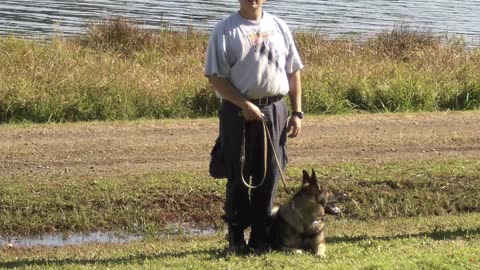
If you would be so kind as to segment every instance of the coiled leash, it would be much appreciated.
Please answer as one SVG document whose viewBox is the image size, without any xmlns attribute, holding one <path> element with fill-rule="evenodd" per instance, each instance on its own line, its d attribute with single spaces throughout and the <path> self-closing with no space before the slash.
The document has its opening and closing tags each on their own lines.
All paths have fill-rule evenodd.
<svg viewBox="0 0 480 270">
<path fill-rule="evenodd" d="M 264 167 L 263 165 L 264 170 L 262 179 L 258 185 L 253 185 L 249 183 L 245 180 L 243 172 L 246 159 L 245 154 L 245 142 L 246 138 L 245 133 L 246 128 L 243 129 L 243 138 L 241 148 L 241 155 L 240 159 L 241 165 L 240 172 L 241 170 L 241 179 L 243 183 L 247 188 L 254 189 L 261 187 L 264 184 L 267 172 L 267 158 L 268 148 L 267 141 L 269 141 L 277 165 L 286 194 L 290 194 L 285 181 L 284 177 L 276 151 L 269 131 L 266 123 L 268 119 L 262 118 L 262 123 L 264 143 L 264 154 L 263 152 L 264 160 Z"/>
</svg>

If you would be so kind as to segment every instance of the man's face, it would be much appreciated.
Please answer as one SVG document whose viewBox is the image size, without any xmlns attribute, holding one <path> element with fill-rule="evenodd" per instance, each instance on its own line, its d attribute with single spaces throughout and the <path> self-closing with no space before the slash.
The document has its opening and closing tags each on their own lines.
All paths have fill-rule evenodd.
<svg viewBox="0 0 480 270">
<path fill-rule="evenodd" d="M 261 8 L 263 4 L 266 0 L 239 0 L 241 6 L 241 10 L 242 9 L 246 11 L 249 10 L 249 11 L 256 10 Z"/>
</svg>

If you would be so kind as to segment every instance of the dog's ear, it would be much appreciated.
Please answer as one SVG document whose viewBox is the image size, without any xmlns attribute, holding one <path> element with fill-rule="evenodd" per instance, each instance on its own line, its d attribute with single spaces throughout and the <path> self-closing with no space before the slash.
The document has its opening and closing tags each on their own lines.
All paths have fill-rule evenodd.
<svg viewBox="0 0 480 270">
<path fill-rule="evenodd" d="M 303 177 L 302 186 L 307 186 L 310 182 L 310 177 L 307 171 L 305 170 L 303 170 Z"/>
<path fill-rule="evenodd" d="M 316 177 L 316 174 L 313 168 L 312 169 L 312 173 L 310 179 L 309 177 L 309 181 L 310 185 L 319 187 L 318 181 Z"/>
</svg>

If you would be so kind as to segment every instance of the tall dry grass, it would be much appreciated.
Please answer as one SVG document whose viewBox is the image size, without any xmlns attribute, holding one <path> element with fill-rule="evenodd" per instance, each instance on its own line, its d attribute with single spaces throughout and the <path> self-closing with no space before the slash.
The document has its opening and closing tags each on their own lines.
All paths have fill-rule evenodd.
<svg viewBox="0 0 480 270">
<path fill-rule="evenodd" d="M 0 122 L 21 121 L 48 122 L 177 117 L 214 116 L 218 107 L 218 101 L 203 74 L 205 52 L 208 41 L 208 34 L 189 29 L 176 30 L 167 27 L 154 31 L 143 29 L 132 20 L 117 17 L 90 25 L 86 34 L 75 38 L 54 38 L 45 42 L 12 37 L 0 38 Z M 478 109 L 480 98 L 480 53 L 478 49 L 470 49 L 458 39 L 448 39 L 428 32 L 401 26 L 362 41 L 354 39 L 331 39 L 311 31 L 296 34 L 297 44 L 306 66 L 303 72 L 303 83 L 305 110 L 309 113 L 339 113 L 357 111 L 377 112 L 382 111 L 424 111 Z"/>
<path fill-rule="evenodd" d="M 478 109 L 480 105 L 480 54 L 478 49 L 469 48 L 461 39 L 444 37 L 428 32 L 401 25 L 392 30 L 380 33 L 363 41 L 352 39 L 340 39 L 332 40 L 313 32 L 297 34 L 297 41 L 307 67 L 304 71 L 304 88 L 307 111 L 332 113 L 358 111 L 374 112 L 387 111 L 426 111 Z"/>
<path fill-rule="evenodd" d="M 0 75 L 2 79 L 0 85 L 0 123 L 15 120 L 26 120 L 39 122 L 50 121 L 75 121 L 117 119 L 156 118 L 177 116 L 182 117 L 191 116 L 199 113 L 194 110 L 196 92 L 206 92 L 207 84 L 202 75 L 206 37 L 194 31 L 179 32 L 167 29 L 154 32 L 143 30 L 128 20 L 114 17 L 112 20 L 92 25 L 87 35 L 72 39 L 55 38 L 48 42 L 31 41 L 13 37 L 0 39 Z M 188 103 L 192 108 L 187 107 Z"/>
</svg>

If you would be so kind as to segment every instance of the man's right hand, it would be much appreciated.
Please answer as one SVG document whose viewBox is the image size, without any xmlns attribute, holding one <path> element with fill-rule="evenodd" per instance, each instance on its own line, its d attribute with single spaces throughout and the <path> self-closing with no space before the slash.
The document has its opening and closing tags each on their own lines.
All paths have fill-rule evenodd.
<svg viewBox="0 0 480 270">
<path fill-rule="evenodd" d="M 264 115 L 258 107 L 249 101 L 247 101 L 245 105 L 242 109 L 242 114 L 246 121 L 253 121 L 262 120 L 264 116 Z"/>
</svg>

